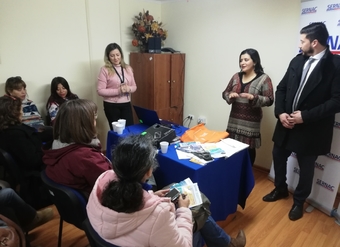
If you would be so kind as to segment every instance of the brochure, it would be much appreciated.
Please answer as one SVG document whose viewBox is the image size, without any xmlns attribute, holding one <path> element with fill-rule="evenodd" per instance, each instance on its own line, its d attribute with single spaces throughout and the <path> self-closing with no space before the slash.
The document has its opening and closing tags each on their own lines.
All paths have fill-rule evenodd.
<svg viewBox="0 0 340 247">
<path fill-rule="evenodd" d="M 197 183 L 193 183 L 190 178 L 188 178 L 178 183 L 173 184 L 170 188 L 170 189 L 174 188 L 178 189 L 181 193 L 186 195 L 186 197 L 188 197 L 190 201 L 189 208 L 202 204 L 202 199 L 200 191 L 198 187 Z"/>
</svg>

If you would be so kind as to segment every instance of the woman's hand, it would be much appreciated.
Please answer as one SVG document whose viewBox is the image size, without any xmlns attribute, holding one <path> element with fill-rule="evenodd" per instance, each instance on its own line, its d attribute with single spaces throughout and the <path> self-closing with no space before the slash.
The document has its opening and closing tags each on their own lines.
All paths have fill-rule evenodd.
<svg viewBox="0 0 340 247">
<path fill-rule="evenodd" d="M 124 83 L 122 84 L 121 84 L 120 88 L 122 93 L 124 94 L 125 93 L 129 93 L 131 91 L 128 85 Z"/>
<path fill-rule="evenodd" d="M 254 95 L 247 93 L 242 93 L 238 95 L 243 98 L 247 98 L 249 100 L 253 100 L 254 99 Z"/>
<path fill-rule="evenodd" d="M 169 189 L 165 189 L 163 190 L 159 190 L 154 192 L 154 194 L 160 197 L 164 197 L 166 193 L 167 193 L 171 190 Z"/>
<path fill-rule="evenodd" d="M 239 96 L 239 94 L 235 92 L 233 92 L 229 94 L 229 99 L 234 98 L 240 97 Z"/>
<path fill-rule="evenodd" d="M 177 200 L 178 207 L 184 207 L 188 208 L 190 204 L 190 201 L 188 197 L 184 194 L 183 193 L 180 197 L 179 195 L 178 202 Z"/>
</svg>

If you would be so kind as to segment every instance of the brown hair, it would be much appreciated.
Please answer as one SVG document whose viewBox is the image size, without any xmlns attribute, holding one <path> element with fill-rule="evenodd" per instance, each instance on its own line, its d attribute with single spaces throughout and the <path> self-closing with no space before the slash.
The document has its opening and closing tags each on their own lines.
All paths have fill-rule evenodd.
<svg viewBox="0 0 340 247">
<path fill-rule="evenodd" d="M 56 117 L 53 130 L 54 139 L 59 140 L 63 143 L 70 143 L 87 144 L 91 143 L 92 139 L 96 137 L 96 130 L 94 124 L 97 112 L 97 107 L 95 103 L 89 100 L 83 99 L 76 99 L 74 100 L 70 100 L 66 102 L 61 105 Z"/>
<path fill-rule="evenodd" d="M 26 89 L 26 84 L 19 75 L 15 77 L 11 77 L 6 80 L 5 89 L 6 94 L 10 95 L 10 93 L 14 90 L 21 90 L 22 88 Z"/>
<path fill-rule="evenodd" d="M 6 95 L 2 97 L 0 97 L 0 131 L 6 129 L 10 126 L 16 125 L 20 125 L 21 124 L 20 115 L 21 117 L 22 104 L 21 99 L 20 99 L 16 97 Z"/>
</svg>

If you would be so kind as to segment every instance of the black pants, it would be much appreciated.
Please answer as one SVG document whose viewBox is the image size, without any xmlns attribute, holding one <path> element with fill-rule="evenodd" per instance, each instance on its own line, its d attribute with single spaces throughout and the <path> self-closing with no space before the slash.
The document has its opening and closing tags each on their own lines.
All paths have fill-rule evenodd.
<svg viewBox="0 0 340 247">
<path fill-rule="evenodd" d="M 112 122 L 117 121 L 119 120 L 117 119 L 126 119 L 126 126 L 132 125 L 134 124 L 132 112 L 131 104 L 130 102 L 124 103 L 109 103 L 104 101 L 104 111 L 108 121 L 110 129 L 113 130 L 112 126 Z"/>
<path fill-rule="evenodd" d="M 294 204 L 298 206 L 302 206 L 307 198 L 311 192 L 314 174 L 315 162 L 318 156 L 314 155 L 308 156 L 296 154 L 299 166 L 300 172 L 300 176 L 298 184 L 294 192 Z M 275 176 L 275 188 L 281 191 L 287 189 L 286 177 L 287 169 L 287 158 L 291 155 L 292 151 L 287 150 L 274 144 L 273 153 L 272 151 L 273 157 Z"/>
</svg>

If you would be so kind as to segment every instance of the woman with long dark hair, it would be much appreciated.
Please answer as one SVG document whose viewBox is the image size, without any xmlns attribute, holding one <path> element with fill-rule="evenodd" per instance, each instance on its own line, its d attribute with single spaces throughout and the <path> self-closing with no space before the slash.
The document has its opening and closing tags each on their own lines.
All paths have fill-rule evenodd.
<svg viewBox="0 0 340 247">
<path fill-rule="evenodd" d="M 53 125 L 56 116 L 60 106 L 65 102 L 69 100 L 75 99 L 79 99 L 77 95 L 72 93 L 69 84 L 65 78 L 61 77 L 56 77 L 51 80 L 50 96 L 47 102 L 46 107 L 48 114 L 49 121 L 48 121 L 50 125 Z"/>
<path fill-rule="evenodd" d="M 202 238 L 208 247 L 243 247 L 247 243 L 243 231 L 238 234 L 237 238 L 232 238 L 218 226 L 210 215 L 201 229 L 193 233 L 192 213 L 189 207 L 190 202 L 188 196 L 179 196 L 177 203 L 171 202 L 171 198 L 164 196 L 170 190 L 161 190 L 153 192 L 150 185 L 146 183 L 158 165 L 156 158 L 157 150 L 153 145 L 152 140 L 142 135 L 131 135 L 120 142 L 115 148 L 112 163 L 113 170 L 107 171 L 100 175 L 90 195 L 87 207 L 87 213 L 91 224 L 98 234 L 107 241 L 119 246 L 162 246 L 181 247 L 202 246 Z"/>
<path fill-rule="evenodd" d="M 239 66 L 241 71 L 233 75 L 226 88 L 222 93 L 222 97 L 227 103 L 232 105 L 227 128 L 227 132 L 229 133 L 229 137 L 249 145 L 249 152 L 252 164 L 253 166 L 256 156 L 256 150 L 254 149 L 261 147 L 261 141 L 260 126 L 262 118 L 262 111 L 261 107 L 273 105 L 274 100 L 273 87 L 270 77 L 266 74 L 265 74 L 261 64 L 259 53 L 254 49 L 250 48 L 242 51 L 239 57 Z"/>
</svg>

